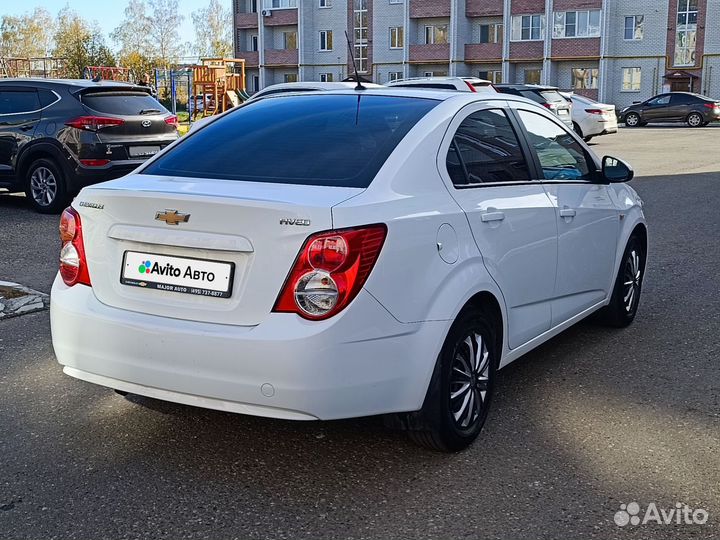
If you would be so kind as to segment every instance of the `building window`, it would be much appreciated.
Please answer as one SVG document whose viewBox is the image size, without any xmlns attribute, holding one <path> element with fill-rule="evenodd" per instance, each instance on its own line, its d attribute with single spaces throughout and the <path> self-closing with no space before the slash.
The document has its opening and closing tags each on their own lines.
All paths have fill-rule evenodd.
<svg viewBox="0 0 720 540">
<path fill-rule="evenodd" d="M 503 39 L 503 24 L 499 23 L 494 23 L 490 24 L 484 24 L 480 25 L 480 43 L 502 43 Z"/>
<path fill-rule="evenodd" d="M 390 49 L 399 49 L 403 48 L 404 44 L 404 27 L 400 26 L 401 27 L 390 27 Z"/>
<path fill-rule="evenodd" d="M 250 36 L 249 43 L 249 50 L 255 52 L 259 51 L 259 44 L 258 35 L 254 34 Z"/>
<path fill-rule="evenodd" d="M 481 70 L 478 75 L 480 79 L 488 80 L 495 84 L 502 84 L 502 70 Z"/>
<path fill-rule="evenodd" d="M 539 40 L 543 39 L 545 20 L 545 16 L 540 14 L 532 15 L 512 16 L 511 40 L 515 41 L 520 41 Z"/>
<path fill-rule="evenodd" d="M 448 25 L 429 25 L 425 27 L 425 44 L 448 44 Z"/>
<path fill-rule="evenodd" d="M 643 40 L 644 16 L 642 15 L 636 15 L 625 17 L 624 38 L 626 40 Z"/>
<path fill-rule="evenodd" d="M 397 71 L 395 72 L 389 72 L 388 75 L 388 81 L 392 82 L 398 80 L 403 79 L 403 72 L 401 71 Z"/>
<path fill-rule="evenodd" d="M 298 82 L 298 77 L 297 73 L 288 73 L 284 74 L 284 82 L 287 83 L 293 83 Z"/>
<path fill-rule="evenodd" d="M 328 8 L 332 7 L 332 0 L 319 0 L 319 8 Z"/>
<path fill-rule="evenodd" d="M 332 51 L 333 47 L 333 34 L 332 30 L 324 30 L 319 32 L 319 51 Z"/>
<path fill-rule="evenodd" d="M 447 77 L 449 72 L 445 71 L 427 71 L 425 72 L 424 73 L 424 77 Z"/>
<path fill-rule="evenodd" d="M 368 70 L 368 0 L 353 0 L 354 51 L 355 59 L 360 73 L 366 73 Z"/>
<path fill-rule="evenodd" d="M 572 89 L 598 89 L 598 82 L 599 70 L 595 68 L 575 68 L 571 70 L 572 76 Z"/>
<path fill-rule="evenodd" d="M 542 76 L 542 69 L 525 69 L 524 72 L 524 84 L 540 84 Z"/>
<path fill-rule="evenodd" d="M 258 11 L 258 0 L 248 0 L 248 12 L 253 13 L 257 13 Z"/>
<path fill-rule="evenodd" d="M 320 82 L 333 82 L 334 78 L 333 73 L 321 73 L 319 74 Z"/>
<path fill-rule="evenodd" d="M 254 92 L 258 92 L 260 88 L 259 80 L 259 76 L 257 75 L 253 75 L 252 78 L 252 91 Z"/>
<path fill-rule="evenodd" d="M 263 3 L 265 9 L 274 9 L 293 8 L 297 8 L 297 0 L 264 0 L 264 5 Z"/>
<path fill-rule="evenodd" d="M 283 33 L 283 49 L 297 49 L 297 31 L 288 31 Z"/>
<path fill-rule="evenodd" d="M 404 2 L 404 0 L 389 0 L 389 4 L 403 4 Z"/>
<path fill-rule="evenodd" d="M 635 92 L 640 91 L 641 87 L 641 67 L 630 67 L 628 68 L 622 68 L 623 77 L 622 82 L 622 91 Z"/>
<path fill-rule="evenodd" d="M 698 0 L 678 0 L 678 9 L 674 61 L 674 66 L 694 66 L 696 62 L 696 49 L 697 29 L 698 7 Z"/>
<path fill-rule="evenodd" d="M 600 37 L 600 10 L 593 10 L 591 11 L 580 11 L 554 12 L 553 38 L 590 37 Z"/>
</svg>

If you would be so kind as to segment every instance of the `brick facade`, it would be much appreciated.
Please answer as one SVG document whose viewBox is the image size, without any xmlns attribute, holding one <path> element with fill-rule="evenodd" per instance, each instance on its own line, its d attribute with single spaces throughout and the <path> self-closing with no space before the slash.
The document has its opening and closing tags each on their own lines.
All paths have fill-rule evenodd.
<svg viewBox="0 0 720 540">
<path fill-rule="evenodd" d="M 298 63 L 298 49 L 265 49 L 264 54 L 265 58 L 264 59 L 265 65 L 270 66 L 292 66 L 297 67 Z"/>
<path fill-rule="evenodd" d="M 503 16 L 504 3 L 503 0 L 466 0 L 466 17 Z"/>
<path fill-rule="evenodd" d="M 552 59 L 576 58 L 594 58 L 599 59 L 600 53 L 601 42 L 600 38 L 577 38 L 575 39 L 553 39 L 551 46 L 551 55 Z"/>
<path fill-rule="evenodd" d="M 446 63 L 449 61 L 450 51 L 449 44 L 411 44 L 409 51 L 409 61 L 412 63 L 427 63 L 442 62 Z"/>
<path fill-rule="evenodd" d="M 450 17 L 451 12 L 451 0 L 410 0 L 410 18 Z"/>
</svg>

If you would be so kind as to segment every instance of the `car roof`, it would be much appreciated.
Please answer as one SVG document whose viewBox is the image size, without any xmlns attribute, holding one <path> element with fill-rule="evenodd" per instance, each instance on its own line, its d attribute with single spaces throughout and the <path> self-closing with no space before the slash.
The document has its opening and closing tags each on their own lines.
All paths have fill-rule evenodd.
<svg viewBox="0 0 720 540">
<path fill-rule="evenodd" d="M 558 87 L 551 86 L 545 85 L 523 84 L 496 84 L 495 87 L 498 88 L 507 88 L 521 90 L 527 90 L 550 91 L 559 91 Z"/>
<path fill-rule="evenodd" d="M 124 87 L 133 88 L 138 86 L 131 83 L 109 80 L 101 80 L 97 82 L 87 79 L 56 79 L 34 78 L 5 78 L 0 80 L 1 84 L 26 84 L 33 85 L 37 84 L 46 85 L 58 85 L 71 86 L 81 88 L 106 87 Z"/>
<path fill-rule="evenodd" d="M 386 85 L 391 85 L 404 82 L 407 83 L 418 82 L 418 83 L 430 81 L 436 82 L 443 81 L 456 81 L 460 80 L 462 81 L 485 82 L 492 85 L 492 82 L 488 80 L 475 77 L 446 76 L 445 76 L 434 76 L 430 77 L 413 77 L 393 80 L 387 83 Z"/>
</svg>

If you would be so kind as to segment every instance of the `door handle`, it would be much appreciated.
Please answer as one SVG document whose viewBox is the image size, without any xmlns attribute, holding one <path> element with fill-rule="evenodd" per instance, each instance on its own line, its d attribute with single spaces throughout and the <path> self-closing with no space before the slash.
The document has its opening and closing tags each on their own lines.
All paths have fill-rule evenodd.
<svg viewBox="0 0 720 540">
<path fill-rule="evenodd" d="M 576 216 L 576 210 L 573 209 L 568 207 L 563 207 L 560 211 L 559 213 L 560 217 L 567 218 L 572 218 Z"/>
<path fill-rule="evenodd" d="M 481 214 L 481 222 L 493 222 L 505 220 L 505 216 L 504 212 L 498 211 L 494 211 L 492 212 L 488 212 Z"/>
</svg>

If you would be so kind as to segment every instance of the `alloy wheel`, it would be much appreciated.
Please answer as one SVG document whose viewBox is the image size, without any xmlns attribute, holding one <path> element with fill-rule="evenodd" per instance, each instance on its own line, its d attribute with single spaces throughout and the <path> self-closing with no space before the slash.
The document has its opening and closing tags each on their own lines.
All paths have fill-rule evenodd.
<svg viewBox="0 0 720 540">
<path fill-rule="evenodd" d="M 696 127 L 700 126 L 703 122 L 702 118 L 699 114 L 695 113 L 696 114 L 691 114 L 688 118 L 687 123 L 692 127 Z"/>
<path fill-rule="evenodd" d="M 633 249 L 628 255 L 625 267 L 625 275 L 623 300 L 626 312 L 631 313 L 635 308 L 639 295 L 641 283 L 641 271 L 640 257 L 637 250 Z"/>
<path fill-rule="evenodd" d="M 483 336 L 473 331 L 457 346 L 453 360 L 450 382 L 450 410 L 456 427 L 462 432 L 473 428 L 478 419 L 482 419 L 487 405 L 490 380 L 490 353 Z"/>
<path fill-rule="evenodd" d="M 35 168 L 31 176 L 30 181 L 31 194 L 36 203 L 41 206 L 48 206 L 52 204 L 57 195 L 58 186 L 56 177 L 51 170 L 43 166 Z"/>
<path fill-rule="evenodd" d="M 626 118 L 625 122 L 627 126 L 634 127 L 638 125 L 639 123 L 639 117 L 635 114 L 629 114 Z"/>
</svg>

